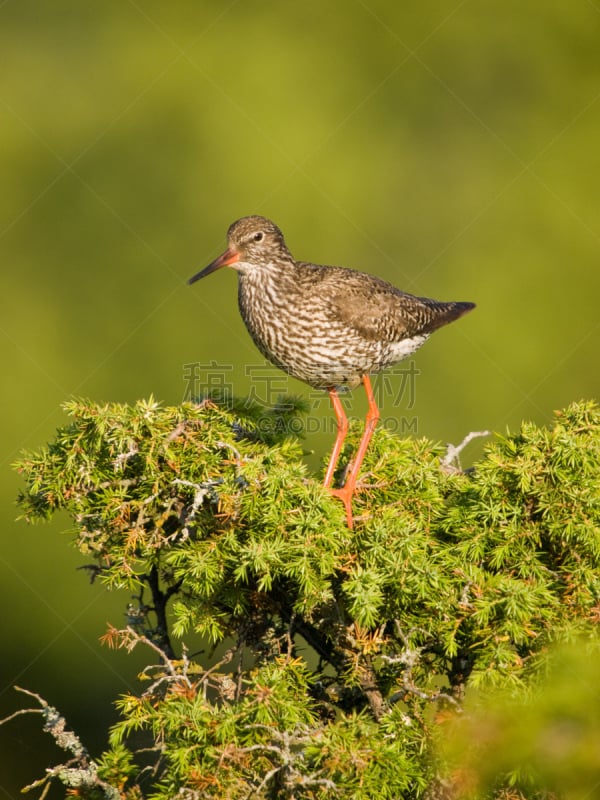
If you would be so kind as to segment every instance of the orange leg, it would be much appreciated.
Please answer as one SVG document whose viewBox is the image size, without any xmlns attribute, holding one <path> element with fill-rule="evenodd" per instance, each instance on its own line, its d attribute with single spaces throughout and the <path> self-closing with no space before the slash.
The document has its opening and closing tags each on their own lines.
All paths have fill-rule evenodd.
<svg viewBox="0 0 600 800">
<path fill-rule="evenodd" d="M 337 434 L 328 465 L 324 481 L 324 487 L 330 487 L 333 477 L 348 429 L 348 421 L 343 406 L 335 388 L 329 389 L 329 394 L 337 420 Z"/>
<path fill-rule="evenodd" d="M 369 376 L 365 374 L 363 381 L 368 401 L 368 408 L 365 427 L 355 458 L 350 467 L 343 488 L 330 490 L 333 495 L 341 499 L 345 507 L 348 527 L 353 528 L 352 507 L 351 502 L 355 490 L 359 472 L 371 438 L 380 417 L 380 413 L 374 397 Z M 338 433 L 325 479 L 325 486 L 329 486 L 335 467 L 332 463 L 334 455 L 337 461 L 347 429 L 347 420 L 339 399 L 335 390 L 330 390 L 330 394 L 338 422 Z M 340 409 L 345 423 L 345 428 L 341 436 Z"/>
</svg>

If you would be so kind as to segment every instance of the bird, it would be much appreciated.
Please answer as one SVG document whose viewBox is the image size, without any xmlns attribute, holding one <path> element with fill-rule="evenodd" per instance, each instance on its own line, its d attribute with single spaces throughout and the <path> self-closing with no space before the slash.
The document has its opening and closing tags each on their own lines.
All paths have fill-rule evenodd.
<svg viewBox="0 0 600 800">
<path fill-rule="evenodd" d="M 311 386 L 328 392 L 337 422 L 337 434 L 325 474 L 324 486 L 344 504 L 348 528 L 353 528 L 352 499 L 356 490 L 359 471 L 380 415 L 373 391 L 370 377 L 410 356 L 439 328 L 457 319 L 475 307 L 472 302 L 442 302 L 406 293 L 379 277 L 346 267 L 321 265 L 296 260 L 288 248 L 281 230 L 274 222 L 260 215 L 250 215 L 232 222 L 227 233 L 227 250 L 187 281 L 189 285 L 226 266 L 237 270 L 239 311 L 250 335 L 261 354 L 276 367 Z M 363 433 L 354 458 L 347 468 L 343 487 L 333 487 L 334 477 L 348 428 L 348 420 L 338 393 L 341 388 L 353 389 L 362 383 L 369 403 Z"/>
</svg>

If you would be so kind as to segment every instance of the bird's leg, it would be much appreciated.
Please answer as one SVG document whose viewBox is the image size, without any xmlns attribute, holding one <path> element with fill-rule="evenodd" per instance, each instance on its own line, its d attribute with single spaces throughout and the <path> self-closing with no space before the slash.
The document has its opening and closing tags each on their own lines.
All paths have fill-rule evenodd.
<svg viewBox="0 0 600 800">
<path fill-rule="evenodd" d="M 360 468 L 375 428 L 380 417 L 380 413 L 374 397 L 369 376 L 365 375 L 363 380 L 368 402 L 368 408 L 365 427 L 355 458 L 351 465 L 343 488 L 331 490 L 332 494 L 342 500 L 344 504 L 349 528 L 353 527 L 352 509 L 351 504 Z"/>
<path fill-rule="evenodd" d="M 368 405 L 365 427 L 354 461 L 349 471 L 345 486 L 351 485 L 351 490 L 354 491 L 361 466 L 372 436 L 380 417 L 380 413 L 375 400 L 369 376 L 365 375 L 363 378 L 363 383 L 367 397 Z"/>
<path fill-rule="evenodd" d="M 328 465 L 324 481 L 325 488 L 330 487 L 348 429 L 348 421 L 341 401 L 334 387 L 328 390 L 331 402 L 336 416 L 337 426 L 337 434 Z"/>
</svg>

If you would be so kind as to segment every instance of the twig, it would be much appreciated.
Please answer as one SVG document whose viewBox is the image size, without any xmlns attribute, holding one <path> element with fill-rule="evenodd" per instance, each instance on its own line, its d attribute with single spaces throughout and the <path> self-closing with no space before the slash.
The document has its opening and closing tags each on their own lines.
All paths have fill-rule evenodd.
<svg viewBox="0 0 600 800">
<path fill-rule="evenodd" d="M 279 762 L 265 774 L 259 785 L 251 787 L 245 796 L 245 800 L 259 795 L 273 777 L 279 774 L 282 778 L 285 788 L 291 788 L 296 786 L 315 787 L 322 787 L 332 792 L 339 792 L 339 787 L 332 780 L 320 777 L 318 773 L 307 775 L 302 774 L 296 767 L 296 762 L 302 765 L 303 761 L 299 756 L 299 750 L 309 742 L 314 740 L 315 732 L 302 724 L 296 731 L 291 732 L 275 729 L 271 726 L 255 722 L 247 727 L 254 729 L 261 729 L 267 731 L 271 741 L 239 748 L 239 752 L 247 753 L 261 751 L 266 754 L 275 756 Z"/>
<path fill-rule="evenodd" d="M 15 686 L 15 690 L 37 700 L 41 708 L 22 709 L 1 720 L 0 725 L 20 715 L 28 713 L 41 714 L 44 719 L 44 731 L 49 732 L 59 747 L 74 756 L 71 761 L 46 770 L 46 775 L 23 788 L 23 793 L 35 788 L 44 787 L 40 799 L 43 800 L 49 790 L 51 778 L 57 778 L 69 789 L 78 794 L 100 790 L 101 794 L 96 796 L 111 800 L 118 800 L 121 796 L 119 791 L 98 777 L 97 767 L 79 738 L 74 732 L 67 729 L 65 718 L 37 693 Z"/>
<path fill-rule="evenodd" d="M 94 564 L 87 564 L 76 567 L 77 570 L 85 570 L 89 572 L 90 578 L 90 583 L 93 584 L 99 575 L 101 575 L 107 571 L 105 567 Z"/>
<path fill-rule="evenodd" d="M 242 456 L 239 450 L 230 443 L 223 441 L 218 441 L 214 444 L 225 449 L 229 449 L 234 455 L 239 466 L 243 460 Z"/>
<path fill-rule="evenodd" d="M 460 444 L 456 446 L 448 442 L 445 456 L 439 460 L 442 471 L 449 473 L 462 472 L 459 457 L 463 449 L 475 438 L 489 436 L 492 432 L 487 431 L 471 432 L 466 435 Z"/>
<path fill-rule="evenodd" d="M 402 677 L 402 691 L 395 692 L 388 700 L 389 704 L 393 705 L 398 701 L 402 699 L 403 695 L 407 692 L 429 702 L 436 702 L 440 700 L 445 700 L 460 710 L 460 705 L 454 697 L 441 690 L 431 692 L 418 688 L 415 684 L 412 673 L 414 667 L 418 664 L 423 647 L 410 647 L 410 635 L 416 631 L 427 635 L 427 632 L 419 628 L 411 628 L 408 634 L 404 633 L 398 620 L 395 620 L 395 630 L 397 637 L 401 640 L 404 650 L 396 655 L 381 654 L 381 659 L 389 664 L 403 664 Z"/>
<path fill-rule="evenodd" d="M 189 537 L 190 533 L 189 527 L 201 506 L 203 505 L 205 498 L 214 492 L 214 487 L 222 481 L 208 481 L 203 484 L 198 484 L 182 479 L 177 478 L 172 481 L 172 485 L 178 485 L 193 488 L 195 492 L 191 507 L 188 514 L 184 517 L 185 523 L 183 527 L 168 539 L 181 535 L 183 542 Z"/>
</svg>

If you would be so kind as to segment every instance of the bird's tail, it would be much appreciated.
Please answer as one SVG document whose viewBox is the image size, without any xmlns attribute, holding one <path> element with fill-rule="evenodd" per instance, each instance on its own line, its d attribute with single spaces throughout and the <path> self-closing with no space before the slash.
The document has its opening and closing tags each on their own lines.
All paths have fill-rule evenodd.
<svg viewBox="0 0 600 800">
<path fill-rule="evenodd" d="M 422 298 L 433 313 L 432 313 L 427 332 L 430 333 L 447 324 L 459 318 L 476 307 L 475 303 L 469 302 L 445 302 L 433 301 L 426 298 Z"/>
</svg>

